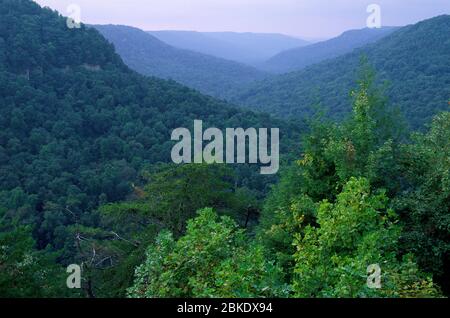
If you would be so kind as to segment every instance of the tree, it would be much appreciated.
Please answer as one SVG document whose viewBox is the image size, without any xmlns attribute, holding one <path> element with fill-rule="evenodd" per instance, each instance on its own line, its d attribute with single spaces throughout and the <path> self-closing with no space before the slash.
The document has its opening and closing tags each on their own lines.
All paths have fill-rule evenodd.
<svg viewBox="0 0 450 318">
<path fill-rule="evenodd" d="M 213 206 L 222 215 L 230 215 L 245 226 L 251 226 L 250 219 L 257 214 L 258 204 L 251 191 L 244 188 L 236 188 L 232 183 L 232 174 L 230 170 L 220 165 L 201 165 L 194 164 L 181 166 L 171 165 L 163 165 L 143 173 L 144 178 L 149 183 L 142 187 L 134 185 L 134 192 L 128 201 L 103 205 L 98 209 L 100 221 L 96 227 L 82 222 L 69 227 L 69 240 L 75 243 L 76 249 L 75 257 L 78 263 L 83 264 L 86 282 L 83 286 L 90 297 L 123 297 L 128 287 L 132 284 L 134 269 L 145 260 L 145 253 L 148 246 L 153 244 L 159 232 L 165 230 L 174 231 L 176 238 L 185 234 L 187 220 L 196 215 L 196 210 L 209 205 Z"/>
<path fill-rule="evenodd" d="M 194 119 L 201 119 L 214 127 L 287 127 L 287 140 L 297 130 L 296 126 L 263 114 L 240 110 L 174 82 L 145 77 L 129 70 L 110 43 L 97 30 L 85 25 L 73 30 L 67 29 L 66 18 L 48 8 L 42 8 L 32 0 L 1 0 L 0 6 L 0 204 L 8 207 L 8 218 L 13 214 L 21 225 L 29 225 L 37 250 L 44 250 L 50 254 L 59 252 L 55 263 L 66 265 L 92 257 L 92 245 L 96 245 L 96 263 L 102 260 L 101 256 L 113 256 L 115 270 L 95 270 L 95 295 L 123 296 L 125 288 L 129 286 L 134 267 L 143 261 L 143 250 L 162 228 L 170 228 L 178 237 L 184 231 L 186 220 L 194 216 L 197 209 L 206 206 L 216 207 L 220 213 L 235 214 L 244 225 L 248 214 L 253 208 L 253 198 L 247 199 L 250 194 L 263 192 L 267 187 L 267 180 L 259 176 L 256 169 L 250 170 L 243 181 L 250 191 L 246 192 L 236 189 L 232 175 L 222 180 L 212 172 L 202 172 L 200 167 L 175 170 L 158 175 L 150 199 L 146 204 L 146 223 L 151 223 L 156 229 L 133 225 L 138 232 L 132 234 L 131 225 L 121 232 L 117 230 L 119 217 L 110 214 L 111 219 L 105 224 L 115 226 L 115 233 L 125 240 L 142 242 L 141 249 L 130 246 L 111 233 L 111 228 L 102 224 L 97 209 L 100 205 L 119 202 L 133 197 L 132 184 L 140 186 L 139 172 L 160 162 L 170 163 L 171 131 L 179 127 L 190 127 Z M 74 246 L 74 225 L 83 225 L 82 234 L 87 240 L 85 253 L 80 253 Z M 112 284 L 99 287 L 99 281 Z M 120 211 L 136 209 L 121 207 Z"/>
<path fill-rule="evenodd" d="M 39 251 L 35 250 L 35 243 L 31 235 L 30 227 L 7 224 L 2 220 L 0 223 L 0 297 L 4 298 L 41 297 L 63 297 L 78 296 L 77 291 L 72 292 L 66 286 L 66 273 L 63 267 L 56 264 L 56 259 L 57 255 L 48 251 Z M 2 211 L 0 211 L 0 221 L 2 218 Z"/>
<path fill-rule="evenodd" d="M 259 238 L 270 252 L 276 255 L 288 278 L 292 278 L 293 255 L 295 251 L 292 245 L 292 237 L 308 224 L 315 225 L 317 210 L 314 205 L 326 200 L 333 203 L 344 186 L 351 177 L 365 177 L 378 188 L 386 188 L 390 194 L 400 191 L 399 162 L 399 146 L 402 136 L 401 130 L 392 123 L 397 117 L 387 115 L 392 113 L 378 88 L 374 84 L 374 74 L 372 69 L 363 61 L 358 88 L 352 92 L 353 100 L 353 112 L 349 119 L 342 123 L 336 124 L 327 119 L 320 113 L 311 119 L 309 133 L 304 137 L 302 145 L 302 157 L 282 175 L 281 181 L 276 185 L 266 201 L 262 214 Z M 298 221 L 303 217 L 303 222 Z"/>
<path fill-rule="evenodd" d="M 219 217 L 212 209 L 204 209 L 199 211 L 198 216 L 188 222 L 186 234 L 176 241 L 170 232 L 165 231 L 160 234 L 155 244 L 148 248 L 146 261 L 136 269 L 136 277 L 134 285 L 129 290 L 129 297 L 265 297 L 286 295 L 286 287 L 281 282 L 281 270 L 265 259 L 264 254 L 260 246 L 253 246 L 247 243 L 248 239 L 243 230 L 238 228 L 237 224 L 230 218 L 226 216 Z"/>
<path fill-rule="evenodd" d="M 185 229 L 186 221 L 195 216 L 197 210 L 209 206 L 215 208 L 222 214 L 226 214 L 231 216 L 238 220 L 245 220 L 247 213 L 247 208 L 255 204 L 255 201 L 251 193 L 247 192 L 247 196 L 243 197 L 235 186 L 233 172 L 226 166 L 217 164 L 213 165 L 205 164 L 189 164 L 176 166 L 172 165 L 165 167 L 161 170 L 148 176 L 148 184 L 144 189 L 144 193 L 143 200 L 149 204 L 148 209 L 148 216 L 155 219 L 176 235 L 183 234 Z"/>
<path fill-rule="evenodd" d="M 409 184 L 409 189 L 394 199 L 393 205 L 401 217 L 404 231 L 400 245 L 402 250 L 413 252 L 417 257 L 418 263 L 422 269 L 434 274 L 434 278 L 442 287 L 446 293 L 450 292 L 450 273 L 449 269 L 450 259 L 450 167 L 450 112 L 445 112 L 435 117 L 428 134 L 414 134 L 414 142 L 403 146 L 402 173 L 405 177 L 405 181 Z"/>
<path fill-rule="evenodd" d="M 368 180 L 363 178 L 351 178 L 334 204 L 325 200 L 318 206 L 317 228 L 308 224 L 303 235 L 297 235 L 295 242 L 297 250 L 295 254 L 296 265 L 294 271 L 295 275 L 293 288 L 296 297 L 432 297 L 439 296 L 439 292 L 429 276 L 424 275 L 413 262 L 411 255 L 405 255 L 401 261 L 397 260 L 398 244 L 401 228 L 395 224 L 399 221 L 393 210 L 387 207 L 388 199 L 382 191 L 375 193 L 371 192 Z M 382 275 L 381 288 L 371 288 L 367 283 L 367 267 L 373 264 L 380 266 Z"/>
</svg>

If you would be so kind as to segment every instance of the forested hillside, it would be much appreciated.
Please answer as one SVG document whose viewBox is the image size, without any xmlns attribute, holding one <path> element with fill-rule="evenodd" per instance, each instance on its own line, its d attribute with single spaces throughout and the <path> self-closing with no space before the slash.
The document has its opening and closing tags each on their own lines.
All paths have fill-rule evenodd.
<svg viewBox="0 0 450 318">
<path fill-rule="evenodd" d="M 449 255 L 450 249 L 449 230 L 450 112 L 445 112 L 435 117 L 427 134 L 415 134 L 406 143 L 396 116 L 387 116 L 390 107 L 377 92 L 370 72 L 365 72 L 354 92 L 352 100 L 352 113 L 342 124 L 336 124 L 320 116 L 312 119 L 310 133 L 304 136 L 302 146 L 303 155 L 289 168 L 284 170 L 282 178 L 265 201 L 255 239 L 251 229 L 247 229 L 226 216 L 219 217 L 215 209 L 200 209 L 196 218 L 189 220 L 182 236 L 175 231 L 161 231 L 154 244 L 147 246 L 145 259 L 136 271 L 134 283 L 127 291 L 129 297 L 298 297 L 302 298 L 359 297 L 421 298 L 440 297 L 449 291 Z M 367 282 L 367 273 L 378 267 L 381 275 L 380 288 L 373 288 Z"/>
<path fill-rule="evenodd" d="M 300 70 L 308 66 L 349 53 L 355 49 L 377 41 L 398 29 L 394 27 L 385 27 L 378 29 L 366 29 L 346 31 L 341 35 L 335 38 L 325 41 L 302 47 L 291 49 L 280 53 L 263 63 L 259 67 L 269 72 L 284 73 Z"/>
<path fill-rule="evenodd" d="M 330 115 L 334 118 L 341 118 L 350 111 L 348 102 L 350 89 L 354 86 L 358 68 L 362 55 L 378 72 L 378 80 L 380 84 L 387 81 L 386 94 L 392 104 L 401 110 L 412 127 L 419 127 L 428 122 L 432 116 L 441 110 L 448 110 L 448 100 L 450 96 L 450 40 L 448 36 L 450 29 L 450 16 L 442 15 L 401 29 L 375 43 L 356 50 L 349 54 L 308 67 L 301 71 L 289 73 L 257 83 L 237 94 L 234 100 L 245 106 L 285 116 L 300 117 L 311 112 L 312 106 L 320 102 L 324 107 L 328 108 Z"/>
<path fill-rule="evenodd" d="M 95 29 L 86 27 L 68 29 L 65 18 L 28 0 L 5 0 L 0 3 L 0 246 L 10 246 L 1 250 L 1 261 L 6 257 L 8 264 L 1 265 L 0 290 L 2 295 L 37 296 L 53 292 L 51 288 L 41 289 L 52 282 L 65 287 L 65 279 L 58 280 L 49 268 L 39 267 L 41 263 L 68 264 L 75 262 L 78 251 L 74 245 L 82 227 L 99 228 L 101 220 L 96 208 L 101 204 L 122 200 L 135 193 L 147 174 L 161 169 L 151 165 L 160 162 L 169 162 L 172 144 L 170 138 L 172 130 L 179 127 L 192 127 L 194 119 L 204 120 L 205 125 L 220 127 L 284 127 L 281 135 L 295 135 L 298 126 L 274 120 L 268 115 L 242 111 L 171 81 L 143 77 L 125 66 L 110 44 Z M 229 170 L 223 177 L 234 192 L 241 187 L 256 197 L 267 190 L 273 178 L 258 177 L 256 169 L 240 165 L 238 175 Z M 30 263 L 30 268 L 24 268 L 24 286 L 13 288 L 11 278 L 19 263 L 31 253 L 36 253 L 36 263 Z M 230 203 L 236 213 L 243 213 L 249 208 Z M 289 141 L 285 138 L 281 145 L 286 153 Z M 113 240 L 112 232 L 104 232 Z M 48 281 L 54 275 L 56 281 Z M 230 205 L 217 204 L 224 208 Z M 205 179 L 201 184 L 208 185 Z"/>
<path fill-rule="evenodd" d="M 401 120 L 392 103 L 384 96 L 374 71 L 367 63 L 360 65 L 358 52 L 339 60 L 335 70 L 352 66 L 340 79 L 348 82 L 348 99 L 330 99 L 322 106 L 340 107 L 342 119 L 335 122 L 318 110 L 304 121 L 275 119 L 268 114 L 242 110 L 174 82 L 140 75 L 129 69 L 115 52 L 113 46 L 92 27 L 68 28 L 66 18 L 29 0 L 1 0 L 0 9 L 0 297 L 120 297 L 143 298 L 190 297 L 263 298 L 272 297 L 315 298 L 441 297 L 450 294 L 450 111 L 432 115 L 448 103 L 448 38 L 449 16 L 443 16 L 403 29 L 383 40 L 384 51 L 371 46 L 367 53 L 376 63 L 381 77 L 401 69 L 393 85 L 415 93 L 420 85 L 445 81 L 436 87 L 423 85 L 424 94 L 410 105 L 418 114 L 407 113 L 409 118 L 421 123 L 432 117 L 423 132 L 413 133 L 402 129 Z M 171 133 L 174 128 L 191 128 L 195 119 L 203 120 L 205 126 L 222 128 L 241 127 L 280 127 L 282 164 L 279 178 L 260 176 L 255 166 L 217 164 L 170 164 Z M 80 288 L 68 289 L 68 265 L 80 265 L 82 278 Z M 314 85 L 319 77 L 310 67 L 303 74 L 309 74 Z M 374 287 L 370 274 L 380 273 L 378 285 Z M 383 58 L 375 52 L 389 54 Z M 305 105 L 300 116 L 308 112 Z"/>
<path fill-rule="evenodd" d="M 129 67 L 142 74 L 167 79 L 171 79 L 207 94 L 220 98 L 229 97 L 229 92 L 255 81 L 264 79 L 266 74 L 249 66 L 196 52 L 175 48 L 162 42 L 153 36 L 141 30 L 126 26 L 98 25 L 94 27 L 102 33 L 109 41 L 113 43 L 118 53 Z"/>
<path fill-rule="evenodd" d="M 249 33 L 223 32 L 206 32 L 184 31 L 150 31 L 148 32 L 162 41 L 172 46 L 206 54 L 251 65 L 259 64 L 263 62 L 282 51 L 307 45 L 310 43 L 301 39 L 279 34 Z"/>
</svg>

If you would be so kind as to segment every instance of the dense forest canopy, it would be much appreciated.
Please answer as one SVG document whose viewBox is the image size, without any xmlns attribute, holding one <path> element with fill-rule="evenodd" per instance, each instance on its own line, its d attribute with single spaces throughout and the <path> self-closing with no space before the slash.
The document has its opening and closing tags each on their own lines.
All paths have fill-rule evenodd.
<svg viewBox="0 0 450 318">
<path fill-rule="evenodd" d="M 97 226 L 100 221 L 96 209 L 99 205 L 124 199 L 133 194 L 133 185 L 138 186 L 144 179 L 142 171 L 151 170 L 150 166 L 159 162 L 169 162 L 173 143 L 170 139 L 171 130 L 180 127 L 192 127 L 194 119 L 202 119 L 206 125 L 218 127 L 285 127 L 281 133 L 287 137 L 283 152 L 294 146 L 294 137 L 300 125 L 272 119 L 269 115 L 240 110 L 171 81 L 143 77 L 127 68 L 109 43 L 95 30 L 82 25 L 80 29 L 67 29 L 65 18 L 48 9 L 43 9 L 31 1 L 4 0 L 0 4 L 0 114 L 0 171 L 0 195 L 2 219 L 7 230 L 21 224 L 29 227 L 38 248 L 58 252 L 61 263 L 73 262 L 75 252 L 73 248 L 74 241 L 70 226 L 80 223 L 86 226 Z M 249 166 L 239 166 L 231 184 L 248 188 L 259 196 L 268 190 L 268 183 L 273 182 L 273 178 L 260 177 L 256 169 Z"/>
<path fill-rule="evenodd" d="M 346 68 L 359 75 L 351 78 L 348 103 L 325 100 L 324 106 L 349 108 L 350 113 L 336 123 L 317 108 L 306 120 L 279 120 L 269 115 L 240 109 L 174 82 L 140 75 L 129 69 L 115 52 L 113 46 L 94 29 L 84 26 L 68 29 L 65 18 L 28 0 L 1 0 L 0 9 L 0 297 L 381 297 L 441 297 L 450 293 L 450 112 L 436 113 L 441 102 L 450 100 L 444 87 L 448 66 L 444 61 L 448 44 L 448 16 L 443 16 L 400 30 L 380 42 L 391 54 L 380 64 L 379 55 L 367 53 L 369 62 L 361 63 L 357 51 L 336 67 Z M 281 129 L 282 167 L 280 177 L 260 177 L 258 167 L 245 165 L 201 164 L 173 165 L 170 161 L 170 132 L 177 127 L 191 127 L 195 118 L 215 127 L 277 127 Z M 432 118 L 423 132 L 416 133 L 403 129 L 394 103 L 384 96 L 371 62 L 382 76 L 397 68 L 403 70 L 415 65 L 410 74 L 398 73 L 411 81 L 423 79 L 424 87 L 437 95 L 415 101 L 417 114 L 409 114 L 409 119 Z M 81 265 L 83 279 L 80 290 L 66 288 L 67 266 L 71 264 Z M 368 269 L 378 267 L 382 273 L 381 288 L 372 288 L 367 277 Z M 418 57 L 428 58 L 424 65 L 411 63 Z M 444 83 L 431 87 L 436 78 L 444 78 Z M 320 70 L 331 61 L 305 70 Z M 427 43 L 428 52 L 415 45 Z M 398 65 L 396 57 L 404 57 L 404 63 Z"/>
<path fill-rule="evenodd" d="M 173 236 L 177 232 L 161 231 L 155 242 L 147 248 L 145 261 L 137 268 L 133 286 L 126 291 L 130 297 L 382 297 L 441 297 L 443 291 L 448 293 L 449 279 L 449 237 L 448 202 L 450 112 L 442 113 L 435 118 L 428 134 L 415 134 L 412 142 L 405 142 L 401 132 L 392 128 L 397 118 L 383 116 L 387 106 L 372 85 L 372 76 L 360 80 L 358 89 L 353 93 L 353 113 L 344 123 L 336 124 L 320 117 L 313 120 L 311 132 L 304 138 L 302 156 L 284 174 L 263 205 L 261 221 L 255 230 L 243 228 L 226 216 L 220 218 L 212 209 L 200 209 L 197 217 L 188 222 L 184 234 Z M 368 267 L 377 265 L 383 271 L 382 288 L 372 288 L 366 284 Z M 426 191 L 429 195 L 426 200 L 423 196 Z"/>
<path fill-rule="evenodd" d="M 400 29 L 374 43 L 355 50 L 351 53 L 310 66 L 303 70 L 285 74 L 246 87 L 232 99 L 244 106 L 288 117 L 301 117 L 311 112 L 311 105 L 320 103 L 329 110 L 329 115 L 335 118 L 343 118 L 350 110 L 348 93 L 355 84 L 361 56 L 365 56 L 378 71 L 379 83 L 385 86 L 390 102 L 401 110 L 411 127 L 415 129 L 423 127 L 436 113 L 448 109 L 448 100 L 450 96 L 450 67 L 448 62 L 450 58 L 450 41 L 448 35 L 450 31 L 450 15 L 442 15 Z"/>
</svg>

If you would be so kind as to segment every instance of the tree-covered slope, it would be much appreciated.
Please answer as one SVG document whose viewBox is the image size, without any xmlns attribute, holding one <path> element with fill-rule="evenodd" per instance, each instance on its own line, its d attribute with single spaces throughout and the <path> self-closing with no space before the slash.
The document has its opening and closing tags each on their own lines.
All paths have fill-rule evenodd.
<svg viewBox="0 0 450 318">
<path fill-rule="evenodd" d="M 249 32 L 244 33 L 228 32 L 206 32 L 184 31 L 149 31 L 149 33 L 166 43 L 175 47 L 186 49 L 197 52 L 252 65 L 261 63 L 273 56 L 285 50 L 308 45 L 308 41 L 280 34 L 251 33 Z"/>
<path fill-rule="evenodd" d="M 143 74 L 168 79 L 172 79 L 204 93 L 223 98 L 228 96 L 228 92 L 255 81 L 263 79 L 266 74 L 251 67 L 235 62 L 191 51 L 175 48 L 159 40 L 155 37 L 145 32 L 135 28 L 125 26 L 105 25 L 93 26 L 102 33 L 107 39 L 113 43 L 118 53 L 129 67 Z"/>
<path fill-rule="evenodd" d="M 196 218 L 187 221 L 186 231 L 180 236 L 176 231 L 161 231 L 154 244 L 149 244 L 145 258 L 137 268 L 133 286 L 128 289 L 128 296 L 142 298 L 175 297 L 245 297 L 352 298 L 426 298 L 441 297 L 443 292 L 448 294 L 449 280 L 449 198 L 450 112 L 444 112 L 434 118 L 430 131 L 426 134 L 415 134 L 405 143 L 395 115 L 391 116 L 383 98 L 376 91 L 370 73 L 363 73 L 353 94 L 352 113 L 344 122 L 338 124 L 317 116 L 310 124 L 310 134 L 303 135 L 302 156 L 283 175 L 265 202 L 255 237 L 227 217 L 220 217 L 211 209 L 200 209 Z M 163 183 L 152 185 L 153 189 L 166 188 Z"/>
<path fill-rule="evenodd" d="M 355 49 L 377 41 L 393 32 L 398 28 L 392 27 L 386 27 L 379 29 L 365 29 L 348 31 L 337 37 L 332 39 L 307 46 L 291 49 L 280 53 L 270 59 L 260 66 L 264 70 L 277 73 L 285 73 L 300 70 L 310 65 L 318 63 L 325 60 L 330 59 L 349 53 Z"/>
<path fill-rule="evenodd" d="M 203 120 L 208 127 L 282 127 L 281 135 L 290 134 L 297 129 L 266 115 L 240 110 L 171 81 L 145 77 L 130 70 L 123 64 L 111 45 L 94 29 L 85 27 L 68 29 L 65 18 L 28 0 L 5 0 L 0 3 L 0 221 L 11 220 L 33 225 L 33 233 L 40 248 L 50 245 L 54 249 L 63 249 L 63 258 L 73 252 L 69 245 L 74 243 L 65 228 L 76 221 L 85 224 L 94 224 L 98 221 L 93 213 L 98 204 L 123 199 L 132 192 L 132 183 L 139 182 L 141 169 L 153 163 L 170 161 L 172 143 L 170 139 L 172 130 L 179 127 L 192 127 L 194 119 Z M 254 174 L 248 171 L 245 177 L 250 182 Z M 281 147 L 286 149 L 288 143 L 282 141 Z M 265 180 L 259 183 L 267 187 Z"/>
<path fill-rule="evenodd" d="M 319 101 L 330 110 L 331 115 L 339 117 L 348 112 L 349 92 L 357 77 L 356 72 L 362 56 L 366 56 L 370 64 L 374 66 L 379 76 L 379 81 L 389 81 L 386 93 L 392 104 L 398 106 L 412 125 L 417 127 L 430 120 L 431 116 L 441 110 L 448 109 L 448 101 L 450 97 L 450 40 L 449 36 L 450 28 L 450 16 L 442 15 L 401 29 L 375 43 L 356 50 L 349 54 L 311 66 L 303 70 L 282 75 L 275 78 L 260 82 L 240 92 L 234 100 L 255 109 L 267 111 L 281 115 L 300 117 L 311 111 L 311 107 Z"/>
</svg>

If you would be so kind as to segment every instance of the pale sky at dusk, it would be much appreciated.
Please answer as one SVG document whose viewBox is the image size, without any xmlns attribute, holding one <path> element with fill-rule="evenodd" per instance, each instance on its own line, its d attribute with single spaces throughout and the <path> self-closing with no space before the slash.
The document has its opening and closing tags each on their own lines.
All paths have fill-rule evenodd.
<svg viewBox="0 0 450 318">
<path fill-rule="evenodd" d="M 382 20 L 382 25 L 389 26 L 399 26 L 414 23 L 424 19 L 443 14 L 450 14 L 450 0 L 268 0 L 36 0 L 39 4 L 56 9 L 64 15 L 68 15 L 67 8 L 70 4 L 77 4 L 81 9 L 81 22 L 92 24 L 121 24 L 133 26 L 146 30 L 182 30 L 280 33 L 302 37 L 317 38 L 329 38 L 350 29 L 362 28 L 366 26 L 366 20 L 369 15 L 366 11 L 367 6 L 374 3 L 381 6 Z"/>
</svg>

